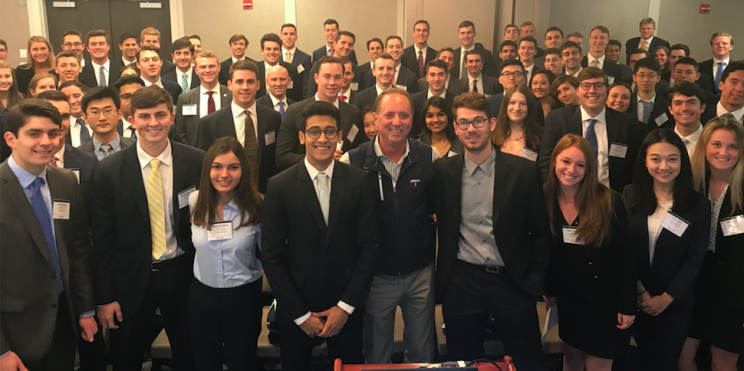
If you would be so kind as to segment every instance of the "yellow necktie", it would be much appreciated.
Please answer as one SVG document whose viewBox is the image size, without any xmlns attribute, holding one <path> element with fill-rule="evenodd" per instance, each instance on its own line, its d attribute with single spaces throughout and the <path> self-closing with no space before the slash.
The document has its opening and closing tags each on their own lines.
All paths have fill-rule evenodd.
<svg viewBox="0 0 744 371">
<path fill-rule="evenodd" d="M 288 63 L 292 63 L 292 55 L 288 50 L 285 54 L 285 62 Z"/>
<path fill-rule="evenodd" d="M 150 171 L 148 176 L 146 189 L 151 228 L 152 250 L 152 255 L 157 261 L 166 251 L 166 243 L 165 220 L 164 207 L 163 190 L 160 169 L 159 170 L 160 160 L 154 157 L 150 162 Z"/>
</svg>

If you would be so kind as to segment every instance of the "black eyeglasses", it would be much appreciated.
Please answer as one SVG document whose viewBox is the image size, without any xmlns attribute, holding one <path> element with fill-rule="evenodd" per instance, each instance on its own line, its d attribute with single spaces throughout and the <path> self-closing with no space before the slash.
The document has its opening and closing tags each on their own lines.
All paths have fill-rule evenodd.
<svg viewBox="0 0 744 371">
<path fill-rule="evenodd" d="M 460 120 L 456 121 L 456 124 L 459 130 L 467 130 L 471 124 L 475 128 L 482 128 L 485 124 L 487 120 L 486 118 L 479 117 L 471 121 L 464 120 Z"/>
<path fill-rule="evenodd" d="M 320 129 L 319 127 L 312 127 L 303 131 L 304 133 L 313 139 L 318 139 L 321 133 L 324 133 L 327 139 L 334 139 L 338 135 L 338 131 L 336 128 L 328 127 L 324 129 Z"/>
</svg>

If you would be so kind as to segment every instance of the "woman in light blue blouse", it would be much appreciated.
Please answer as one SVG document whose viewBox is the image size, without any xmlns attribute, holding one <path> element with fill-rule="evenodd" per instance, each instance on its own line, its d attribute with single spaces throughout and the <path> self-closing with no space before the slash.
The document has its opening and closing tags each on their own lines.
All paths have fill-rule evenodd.
<svg viewBox="0 0 744 371">
<path fill-rule="evenodd" d="M 261 263 L 255 256 L 260 246 L 260 229 L 261 197 L 252 181 L 247 156 L 239 142 L 234 138 L 223 137 L 215 141 L 206 153 L 202 166 L 199 191 L 195 191 L 189 196 L 192 224 L 192 237 L 196 252 L 194 267 L 194 276 L 189 295 L 189 322 L 196 370 L 222 370 L 223 363 L 231 370 L 260 370 L 257 354 L 257 340 L 261 330 L 262 307 L 261 294 L 263 270 Z"/>
</svg>

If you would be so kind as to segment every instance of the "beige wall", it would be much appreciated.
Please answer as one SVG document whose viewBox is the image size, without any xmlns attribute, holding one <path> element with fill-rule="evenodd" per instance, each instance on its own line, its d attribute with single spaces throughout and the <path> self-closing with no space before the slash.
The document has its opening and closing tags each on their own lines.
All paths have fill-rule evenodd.
<svg viewBox="0 0 744 371">
<path fill-rule="evenodd" d="M 17 66 L 26 59 L 20 59 L 20 49 L 26 49 L 27 42 L 30 37 L 28 14 L 27 5 L 19 5 L 18 0 L 0 0 L 0 37 L 8 43 L 9 54 L 8 61 L 12 66 Z"/>
</svg>

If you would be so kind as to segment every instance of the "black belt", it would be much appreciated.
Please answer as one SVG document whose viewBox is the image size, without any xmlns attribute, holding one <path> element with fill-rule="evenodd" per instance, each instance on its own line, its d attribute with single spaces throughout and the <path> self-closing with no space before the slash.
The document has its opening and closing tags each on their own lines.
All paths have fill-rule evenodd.
<svg viewBox="0 0 744 371">
<path fill-rule="evenodd" d="M 478 265 L 474 264 L 458 259 L 457 261 L 470 269 L 487 272 L 487 273 L 499 275 L 508 273 L 505 266 L 493 265 Z"/>
<path fill-rule="evenodd" d="M 181 255 L 167 260 L 161 261 L 151 261 L 151 270 L 153 272 L 166 270 L 175 267 L 180 266 L 189 262 L 189 259 L 187 259 L 187 255 L 185 253 Z"/>
</svg>

